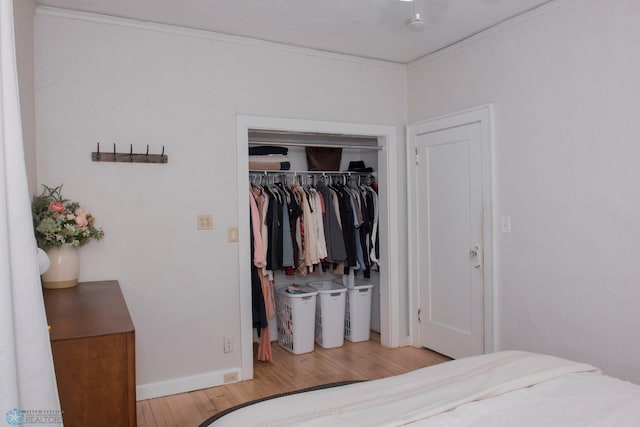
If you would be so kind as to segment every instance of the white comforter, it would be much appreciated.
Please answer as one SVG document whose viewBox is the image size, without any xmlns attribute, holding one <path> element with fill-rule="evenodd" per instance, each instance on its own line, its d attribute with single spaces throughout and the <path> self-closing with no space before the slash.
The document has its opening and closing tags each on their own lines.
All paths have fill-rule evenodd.
<svg viewBox="0 0 640 427">
<path fill-rule="evenodd" d="M 640 386 L 603 376 L 595 367 L 554 357 L 522 352 L 501 352 L 444 363 L 393 377 L 335 388 L 315 391 L 262 402 L 236 411 L 215 422 L 212 426 L 219 427 L 258 426 L 399 426 L 406 425 L 427 427 L 440 426 L 454 427 L 459 426 L 640 426 Z"/>
</svg>

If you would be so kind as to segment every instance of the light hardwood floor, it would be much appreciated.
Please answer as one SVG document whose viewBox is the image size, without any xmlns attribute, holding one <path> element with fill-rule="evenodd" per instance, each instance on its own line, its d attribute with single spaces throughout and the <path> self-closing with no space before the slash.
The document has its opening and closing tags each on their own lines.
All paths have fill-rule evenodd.
<svg viewBox="0 0 640 427">
<path fill-rule="evenodd" d="M 254 367 L 254 380 L 237 383 L 186 393 L 146 400 L 137 402 L 137 427 L 182 427 L 197 426 L 204 420 L 218 412 L 244 402 L 267 396 L 336 381 L 375 379 L 404 373 L 418 368 L 436 364 L 448 360 L 445 356 L 423 349 L 408 347 L 389 349 L 381 346 L 379 335 L 372 333 L 370 341 L 357 343 L 345 342 L 343 347 L 332 349 L 324 349 L 316 345 L 314 352 L 301 355 L 294 355 L 284 350 L 276 343 L 272 343 L 274 363 L 255 362 Z"/>
</svg>

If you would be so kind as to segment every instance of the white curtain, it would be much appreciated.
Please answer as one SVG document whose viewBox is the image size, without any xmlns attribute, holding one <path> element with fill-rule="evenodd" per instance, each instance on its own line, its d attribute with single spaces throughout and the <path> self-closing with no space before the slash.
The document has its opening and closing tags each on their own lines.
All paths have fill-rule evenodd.
<svg viewBox="0 0 640 427">
<path fill-rule="evenodd" d="M 44 309 L 30 208 L 30 202 L 24 158 L 17 78 L 12 0 L 0 0 L 0 421 L 1 425 L 43 425 L 28 423 L 33 411 L 49 411 L 53 415 L 60 410 Z M 46 425 L 63 425 L 55 422 Z"/>
</svg>

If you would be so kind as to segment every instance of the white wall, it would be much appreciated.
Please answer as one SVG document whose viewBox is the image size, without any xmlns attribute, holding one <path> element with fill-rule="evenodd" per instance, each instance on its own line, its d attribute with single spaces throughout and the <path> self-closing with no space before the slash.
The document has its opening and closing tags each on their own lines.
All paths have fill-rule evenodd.
<svg viewBox="0 0 640 427">
<path fill-rule="evenodd" d="M 495 104 L 497 217 L 511 215 L 513 233 L 496 235 L 498 310 L 498 345 L 500 349 L 521 349 L 549 353 L 589 362 L 603 368 L 607 373 L 640 382 L 640 342 L 635 331 L 640 323 L 640 186 L 640 123 L 637 105 L 640 98 L 640 33 L 638 29 L 640 3 L 635 0 L 576 0 L 557 2 L 533 19 L 510 25 L 411 65 L 408 72 L 409 121 L 416 121 L 490 102 Z"/>
<path fill-rule="evenodd" d="M 36 143 L 35 134 L 35 106 L 34 83 L 34 21 L 33 14 L 35 6 L 33 0 L 14 0 L 13 5 L 16 48 L 16 57 L 18 74 L 24 150 L 29 190 L 31 194 L 37 191 Z"/>
<path fill-rule="evenodd" d="M 36 17 L 36 99 L 39 182 L 54 185 L 64 183 L 64 194 L 91 209 L 106 234 L 104 241 L 91 243 L 80 250 L 80 281 L 119 279 L 136 328 L 138 384 L 143 386 L 162 381 L 209 374 L 240 366 L 239 288 L 238 277 L 239 261 L 237 244 L 227 243 L 227 227 L 237 226 L 236 149 L 235 114 L 244 114 L 391 125 L 398 126 L 399 136 L 406 119 L 406 73 L 404 67 L 391 64 L 213 36 L 202 33 L 108 19 L 91 22 L 40 9 Z M 90 153 L 96 149 L 96 140 L 106 152 L 117 141 L 119 152 L 126 152 L 133 143 L 134 152 L 144 152 L 146 143 L 158 154 L 164 145 L 170 161 L 165 165 L 95 163 L 90 160 Z M 214 231 L 196 231 L 196 214 L 213 213 L 215 226 Z M 237 352 L 223 354 L 223 336 L 232 336 Z"/>
</svg>

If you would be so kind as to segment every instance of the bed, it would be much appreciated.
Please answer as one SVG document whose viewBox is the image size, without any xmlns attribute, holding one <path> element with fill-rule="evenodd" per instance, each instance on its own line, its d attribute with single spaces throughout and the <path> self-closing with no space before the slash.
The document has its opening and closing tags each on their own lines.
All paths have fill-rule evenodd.
<svg viewBox="0 0 640 427">
<path fill-rule="evenodd" d="M 507 351 L 451 361 L 393 377 L 294 394 L 266 400 L 240 408 L 203 424 L 211 427 L 280 426 L 413 426 L 427 427 L 444 426 L 450 427 L 465 426 L 483 427 L 510 426 L 581 426 L 640 426 L 640 386 L 604 375 L 593 366 L 551 356 L 515 351 Z"/>
</svg>

